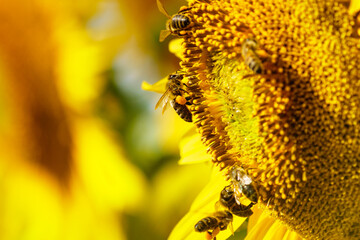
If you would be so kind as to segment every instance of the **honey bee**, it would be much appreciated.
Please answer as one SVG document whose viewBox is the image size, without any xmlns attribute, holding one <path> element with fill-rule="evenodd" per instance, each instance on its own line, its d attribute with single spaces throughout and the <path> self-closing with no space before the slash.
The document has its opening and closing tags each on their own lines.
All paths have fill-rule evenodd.
<svg viewBox="0 0 360 240">
<path fill-rule="evenodd" d="M 257 53 L 256 52 L 257 46 L 258 46 L 257 42 L 253 39 L 248 38 L 248 39 L 245 40 L 242 45 L 242 55 L 244 59 L 245 63 L 253 72 L 257 74 L 261 74 L 264 72 L 262 62 Z"/>
<path fill-rule="evenodd" d="M 209 239 L 216 239 L 216 235 L 221 231 L 226 229 L 230 223 L 232 223 L 233 219 L 233 215 L 228 211 L 220 211 L 216 212 L 211 216 L 206 217 L 197 222 L 195 226 L 194 227 L 196 232 L 207 232 L 206 238 Z"/>
<path fill-rule="evenodd" d="M 167 108 L 169 102 L 176 112 L 184 121 L 188 122 L 192 122 L 192 115 L 188 108 L 187 109 L 187 105 L 191 105 L 190 101 L 189 103 L 190 98 L 188 97 L 184 97 L 182 96 L 186 91 L 182 88 L 184 84 L 182 83 L 183 75 L 181 74 L 171 74 L 168 78 L 167 87 L 166 85 L 166 90 L 164 93 L 160 98 L 155 107 L 156 110 L 162 103 L 163 108 L 162 113 L 164 113 Z"/>
<path fill-rule="evenodd" d="M 157 4 L 159 11 L 165 15 L 169 19 L 166 24 L 166 30 L 161 30 L 159 39 L 161 43 L 163 41 L 171 34 L 174 34 L 179 36 L 183 36 L 184 34 L 182 31 L 187 29 L 191 27 L 192 23 L 189 17 L 183 14 L 180 13 L 185 10 L 187 10 L 186 9 L 179 11 L 179 13 L 172 16 L 169 15 L 162 4 L 160 0 L 157 0 Z"/>
<path fill-rule="evenodd" d="M 258 201 L 258 195 L 257 190 L 254 183 L 252 179 L 246 172 L 242 167 L 235 166 L 231 169 L 230 173 L 230 177 L 233 185 L 235 199 L 238 204 L 240 204 L 239 199 L 242 193 L 245 197 L 246 197 L 253 203 L 257 203 Z"/>
<path fill-rule="evenodd" d="M 220 201 L 219 199 L 220 204 L 227 208 L 231 213 L 237 216 L 243 217 L 247 217 L 251 216 L 254 212 L 250 208 L 255 204 L 252 202 L 247 206 L 237 202 L 235 198 L 233 189 L 232 188 L 230 184 L 229 186 L 227 186 L 221 191 L 220 196 Z"/>
</svg>

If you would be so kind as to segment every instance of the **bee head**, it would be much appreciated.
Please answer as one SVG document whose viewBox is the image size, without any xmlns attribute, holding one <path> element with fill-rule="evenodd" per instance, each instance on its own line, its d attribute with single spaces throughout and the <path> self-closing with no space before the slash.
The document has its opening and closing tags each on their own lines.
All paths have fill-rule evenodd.
<svg viewBox="0 0 360 240">
<path fill-rule="evenodd" d="M 172 83 L 178 86 L 181 86 L 181 80 L 183 79 L 183 75 L 181 74 L 171 74 L 170 76 L 169 74 L 168 80 L 172 82 L 174 82 Z"/>
</svg>

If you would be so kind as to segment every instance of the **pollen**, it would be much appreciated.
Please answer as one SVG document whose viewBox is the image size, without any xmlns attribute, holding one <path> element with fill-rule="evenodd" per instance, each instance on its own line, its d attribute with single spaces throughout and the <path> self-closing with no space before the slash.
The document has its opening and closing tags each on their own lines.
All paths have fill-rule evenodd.
<svg viewBox="0 0 360 240">
<path fill-rule="evenodd" d="M 360 171 L 360 64 L 359 15 L 349 16 L 346 6 L 336 1 L 318 0 L 301 1 L 265 0 L 190 0 L 188 7 L 183 13 L 190 17 L 193 25 L 183 36 L 184 58 L 180 64 L 188 81 L 186 85 L 192 104 L 189 108 L 194 117 L 194 122 L 215 164 L 225 170 L 238 163 L 249 171 L 258 187 L 260 205 L 273 211 L 275 216 L 306 239 L 360 239 L 360 187 L 357 177 Z M 245 42 L 251 43 L 252 48 L 243 48 Z"/>
<path fill-rule="evenodd" d="M 186 97 L 181 96 L 177 96 L 176 98 L 176 102 L 181 105 L 185 105 L 187 101 L 185 98 Z"/>
</svg>

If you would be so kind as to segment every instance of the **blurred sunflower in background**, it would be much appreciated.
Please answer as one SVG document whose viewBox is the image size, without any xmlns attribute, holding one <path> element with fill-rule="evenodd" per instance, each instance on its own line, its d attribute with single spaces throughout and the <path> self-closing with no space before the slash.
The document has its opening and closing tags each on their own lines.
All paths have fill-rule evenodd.
<svg viewBox="0 0 360 240">
<path fill-rule="evenodd" d="M 179 158 L 178 143 L 182 135 L 191 130 L 189 124 L 184 123 L 169 111 L 164 118 L 154 108 L 157 96 L 143 91 L 140 86 L 143 79 L 153 83 L 163 75 L 176 69 L 178 60 L 167 51 L 167 46 L 158 44 L 159 31 L 164 27 L 163 16 L 159 13 L 154 1 L 93 0 L 88 1 L 4 0 L 0 7 L 0 79 L 0 132 L 1 136 L 0 177 L 0 239 L 165 239 L 175 224 L 186 212 L 192 200 L 208 180 L 211 165 L 180 167 L 176 166 Z M 169 2 L 169 9 L 177 9 L 179 5 Z M 197 174 L 204 176 L 197 179 Z"/>
</svg>

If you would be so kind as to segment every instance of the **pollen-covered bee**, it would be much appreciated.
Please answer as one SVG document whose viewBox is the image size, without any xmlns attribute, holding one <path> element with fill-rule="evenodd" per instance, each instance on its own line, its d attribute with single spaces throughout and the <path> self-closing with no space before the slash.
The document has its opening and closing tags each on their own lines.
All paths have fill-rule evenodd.
<svg viewBox="0 0 360 240">
<path fill-rule="evenodd" d="M 161 0 L 157 0 L 157 4 L 159 11 L 165 15 L 169 19 L 166 24 L 166 30 L 161 30 L 159 39 L 161 43 L 163 41 L 171 34 L 174 34 L 179 36 L 183 36 L 185 34 L 183 31 L 191 27 L 192 23 L 189 17 L 183 14 L 181 14 L 185 9 L 179 11 L 179 13 L 172 16 L 169 15 L 160 1 Z"/>
<path fill-rule="evenodd" d="M 220 196 L 220 201 L 219 199 L 220 204 L 227 208 L 231 213 L 237 216 L 243 217 L 247 217 L 251 216 L 254 212 L 250 208 L 255 204 L 252 202 L 247 206 L 237 202 L 235 198 L 233 189 L 231 185 L 230 185 L 228 186 L 227 186 L 221 191 Z"/>
<path fill-rule="evenodd" d="M 196 232 L 207 232 L 206 238 L 209 239 L 216 239 L 216 235 L 221 231 L 224 230 L 232 223 L 233 219 L 233 215 L 228 211 L 219 211 L 217 212 L 216 212 L 211 216 L 206 217 L 197 222 L 195 226 L 194 227 Z"/>
<path fill-rule="evenodd" d="M 155 107 L 156 110 L 162 103 L 163 108 L 162 113 L 164 113 L 168 106 L 168 102 L 173 107 L 176 112 L 184 121 L 188 122 L 192 122 L 192 115 L 188 108 L 187 109 L 187 105 L 191 105 L 190 101 L 189 103 L 190 98 L 188 97 L 183 97 L 183 95 L 186 91 L 183 89 L 184 83 L 182 83 L 183 75 L 181 74 L 171 74 L 168 78 L 167 87 L 166 85 L 166 90 L 162 96 L 160 98 Z"/>
<path fill-rule="evenodd" d="M 256 203 L 258 202 L 258 195 L 256 187 L 252 179 L 246 172 L 242 167 L 235 166 L 231 169 L 230 174 L 230 176 L 232 183 L 233 186 L 235 199 L 238 204 L 240 204 L 240 201 L 239 201 L 241 194 L 248 198 L 251 202 Z"/>
<path fill-rule="evenodd" d="M 257 42 L 253 39 L 249 38 L 245 40 L 242 45 L 242 55 L 244 59 L 245 64 L 255 73 L 257 74 L 261 74 L 264 72 L 263 67 L 262 61 L 261 60 L 256 52 L 256 50 L 258 46 Z"/>
</svg>

